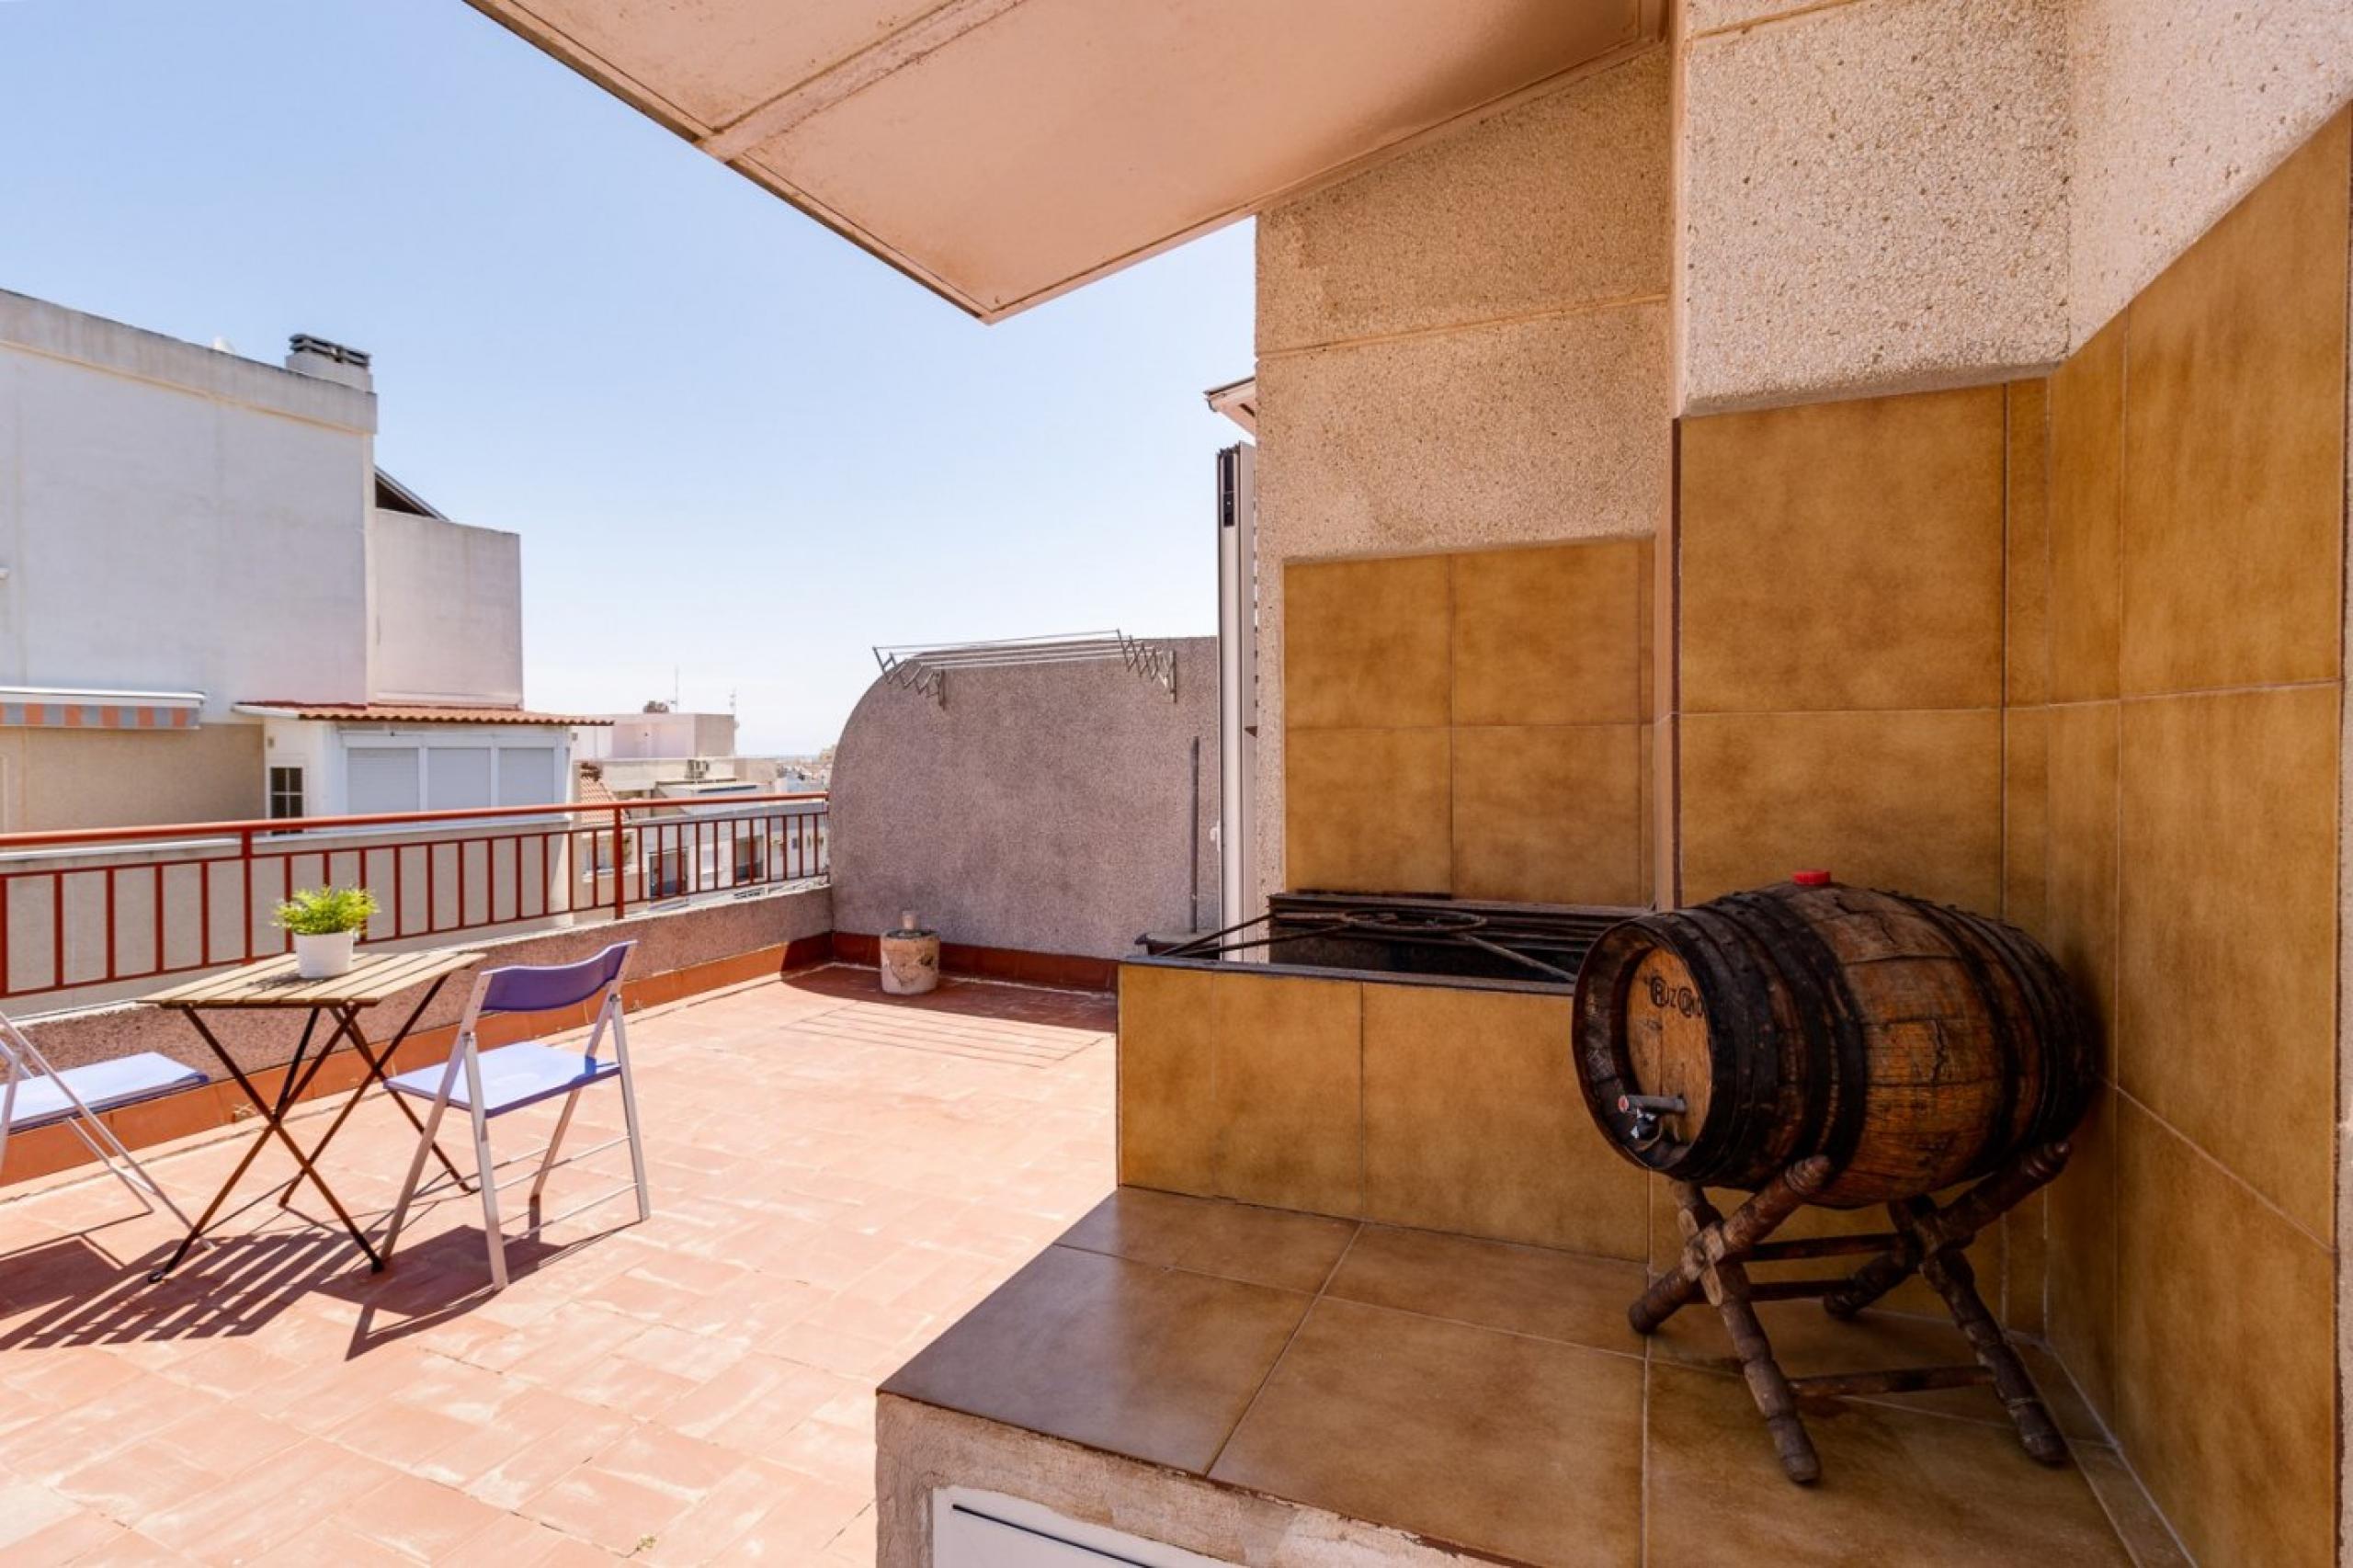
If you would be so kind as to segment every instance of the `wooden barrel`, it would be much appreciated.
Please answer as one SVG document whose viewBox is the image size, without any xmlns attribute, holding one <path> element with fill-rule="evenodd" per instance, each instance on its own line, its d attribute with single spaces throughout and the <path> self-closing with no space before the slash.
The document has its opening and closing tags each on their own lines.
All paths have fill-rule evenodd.
<svg viewBox="0 0 2353 1568">
<path fill-rule="evenodd" d="M 1578 1074 L 1589 1109 L 1621 1153 L 1665 1175 L 1707 1185 L 1758 1188 L 1796 1160 L 1824 1154 L 1836 1173 L 1816 1201 L 1843 1208 L 1928 1193 L 1989 1172 L 2019 1149 L 2066 1137 L 2086 1111 L 2097 1070 L 2091 1032 L 2065 976 L 2047 952 L 2014 926 L 1921 899 L 1840 885 L 1815 872 L 1803 879 L 1618 924 L 1597 941 L 1579 971 L 1574 1026 Z"/>
</svg>

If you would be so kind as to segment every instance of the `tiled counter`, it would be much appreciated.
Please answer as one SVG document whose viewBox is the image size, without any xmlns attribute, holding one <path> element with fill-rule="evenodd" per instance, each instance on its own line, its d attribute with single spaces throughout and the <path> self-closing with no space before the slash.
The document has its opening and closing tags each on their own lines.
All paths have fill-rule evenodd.
<svg viewBox="0 0 2353 1568">
<path fill-rule="evenodd" d="M 1784 1481 L 1712 1313 L 1687 1312 L 1646 1343 L 1623 1317 L 1644 1276 L 1634 1262 L 1122 1188 L 885 1383 L 879 1412 L 881 1562 L 887 1568 L 929 1565 L 929 1509 L 939 1487 L 970 1486 L 1034 1501 L 1073 1518 L 1250 1568 L 1471 1561 L 1531 1564 L 2164 1562 L 2172 1542 L 2054 1361 L 2029 1350 L 2029 1365 L 2077 1448 L 2077 1465 L 2051 1471 L 2028 1460 L 1989 1392 L 1966 1389 L 1899 1399 L 1819 1402 L 1809 1413 L 1826 1479 L 1812 1490 Z M 1967 1359 L 1966 1346 L 1948 1324 L 1883 1312 L 1839 1325 L 1809 1302 L 1768 1304 L 1765 1313 L 1791 1373 Z"/>
</svg>

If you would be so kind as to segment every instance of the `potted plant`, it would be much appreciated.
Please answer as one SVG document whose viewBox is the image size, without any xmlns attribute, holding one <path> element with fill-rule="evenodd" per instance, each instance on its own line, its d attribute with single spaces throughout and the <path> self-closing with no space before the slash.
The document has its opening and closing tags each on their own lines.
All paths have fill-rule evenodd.
<svg viewBox="0 0 2353 1568">
<path fill-rule="evenodd" d="M 297 959 L 297 973 L 303 979 L 325 979 L 344 974 L 352 968 L 355 941 L 380 907 L 373 894 L 365 888 L 301 890 L 277 907 L 274 923 L 291 935 Z"/>
</svg>

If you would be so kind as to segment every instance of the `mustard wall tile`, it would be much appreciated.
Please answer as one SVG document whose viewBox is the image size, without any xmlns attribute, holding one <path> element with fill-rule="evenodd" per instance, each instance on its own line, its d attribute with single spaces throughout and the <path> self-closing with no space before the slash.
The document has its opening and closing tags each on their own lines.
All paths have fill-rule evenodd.
<svg viewBox="0 0 2353 1568">
<path fill-rule="evenodd" d="M 1288 729 L 1441 726 L 1448 722 L 1450 704 L 1450 562 L 1443 554 L 1378 559 L 1290 562 L 1285 569 L 1284 682 L 1285 717 Z"/>
<path fill-rule="evenodd" d="M 1218 1125 L 1216 1163 L 1217 1194 L 1256 1204 L 1352 1217 L 1360 1212 L 1362 1187 L 1360 983 L 1235 971 L 1214 975 L 1211 998 L 1213 1033 L 1213 1088 Z"/>
<path fill-rule="evenodd" d="M 1450 890 L 1449 737 L 1446 728 L 1420 730 L 1294 730 L 1286 736 L 1286 879 L 1293 889 L 1444 892 Z"/>
<path fill-rule="evenodd" d="M 1682 426 L 1677 541 L 1680 607 L 1679 703 L 1683 713 L 1989 707 L 2002 700 L 2006 394 L 1995 386 L 1691 418 Z"/>
<path fill-rule="evenodd" d="M 2107 702 L 2054 707 L 2048 710 L 2047 805 L 2044 927 L 2039 934 L 2066 970 L 2109 1034 L 2114 1029 L 2116 988 L 2120 704 Z"/>
<path fill-rule="evenodd" d="M 2048 495 L 2050 481 L 2047 449 L 2048 381 L 2040 378 L 2009 383 L 2006 389 L 2006 701 L 2029 705 L 2049 700 L 2050 667 Z"/>
<path fill-rule="evenodd" d="M 2002 738 L 2000 711 L 1985 710 L 1742 715 L 1687 714 L 1679 721 L 1682 896 L 1687 903 L 1783 879 L 1795 868 L 1824 867 L 1847 882 L 1909 892 L 1988 912 L 1998 910 L 2002 894 Z"/>
<path fill-rule="evenodd" d="M 2102 1085 L 2086 1119 L 2070 1139 L 2074 1153 L 2064 1172 L 2045 1191 L 2047 1336 L 2093 1406 L 2112 1425 L 2117 1408 L 2115 1346 L 2118 1275 L 2119 1176 L 2116 1153 L 2117 1097 L 2112 1088 Z"/>
<path fill-rule="evenodd" d="M 1453 557 L 1453 722 L 1458 725 L 1554 725 L 1635 722 L 1643 717 L 1643 545 L 1639 540 L 1619 540 L 1540 548 L 1475 551 Z"/>
<path fill-rule="evenodd" d="M 2115 1073 L 2121 1087 L 2317 1235 L 2333 1235 L 2336 1054 L 2338 689 L 2331 686 L 2128 701 L 2122 719 L 2120 975 Z"/>
<path fill-rule="evenodd" d="M 1652 854 L 1650 899 L 1658 907 L 1672 907 L 1679 903 L 1681 832 L 1678 777 L 1679 764 L 1679 723 L 1672 719 L 1664 719 L 1652 727 L 1649 778 Z"/>
<path fill-rule="evenodd" d="M 1211 973 L 1130 963 L 1121 967 L 1120 981 L 1120 1029 L 1117 1045 L 1118 1167 L 1120 1184 L 1200 1195 L 1215 1192 L 1216 1107 L 1212 1091 Z"/>
<path fill-rule="evenodd" d="M 1662 854 L 1659 837 L 1661 812 L 1655 800 L 1659 725 L 1647 722 L 1639 727 L 1639 778 L 1641 782 L 1638 904 L 1656 908 L 1659 899 L 1658 868 Z"/>
<path fill-rule="evenodd" d="M 2049 799 L 2049 711 L 2039 708 L 2016 708 L 2004 711 L 2004 881 L 2002 917 L 2039 937 L 2047 938 L 2047 908 Z"/>
<path fill-rule="evenodd" d="M 1639 665 L 1639 716 L 1648 722 L 1665 710 L 1660 652 L 1659 608 L 1660 543 L 1654 538 L 1636 540 Z"/>
<path fill-rule="evenodd" d="M 1642 900 L 1644 799 L 1640 724 L 1629 723 L 1558 728 L 1459 728 L 1453 732 L 1453 890 L 1460 897 L 1631 906 Z"/>
<path fill-rule="evenodd" d="M 2049 574 L 2046 606 L 2051 699 L 2059 702 L 2112 698 L 2118 691 L 2119 573 L 2126 318 L 2120 315 L 2050 377 L 2047 395 L 2049 501 L 2046 521 Z"/>
<path fill-rule="evenodd" d="M 2120 1267 L 2117 1328 L 2118 1433 L 2126 1453 L 2197 1562 L 2293 1568 L 2336 1561 L 2336 1373 L 2332 1333 L 2336 1266 L 2330 1253 L 2129 1101 L 2121 1108 L 2118 1131 Z"/>
<path fill-rule="evenodd" d="M 1365 1217 L 1383 1221 L 1633 1259 L 1645 1256 L 1647 1174 L 1613 1153 L 1586 1110 L 1567 1050 L 1572 1017 L 1569 997 L 1370 983 L 1364 987 Z"/>
<path fill-rule="evenodd" d="M 2005 1324 L 2020 1333 L 2040 1337 L 2046 1335 L 2047 1256 L 2047 1192 L 2035 1194 L 2003 1216 L 2001 1225 L 2004 1263 L 2001 1278 L 2001 1299 L 1995 1311 Z"/>
<path fill-rule="evenodd" d="M 2126 692 L 2161 692 L 2335 677 L 2338 671 L 2344 511 L 2347 207 L 2353 159 L 2347 116 L 2341 114 L 2151 284 L 2129 309 L 2120 674 Z"/>
</svg>

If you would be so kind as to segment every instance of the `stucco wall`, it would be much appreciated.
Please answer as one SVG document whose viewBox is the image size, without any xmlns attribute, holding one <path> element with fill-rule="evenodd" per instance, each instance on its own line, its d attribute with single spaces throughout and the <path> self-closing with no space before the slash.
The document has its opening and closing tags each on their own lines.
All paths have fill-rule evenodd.
<svg viewBox="0 0 2353 1568">
<path fill-rule="evenodd" d="M 2353 93 L 2353 6 L 2337 0 L 2258 0 L 2222 6 L 2199 0 L 2075 0 L 2069 9 L 2070 108 L 2074 138 L 2068 297 L 2072 347 L 2080 347 L 2180 253 L 2307 140 Z"/>
<path fill-rule="evenodd" d="M 2337 0 L 2259 0 L 2230 6 L 2171 0 L 1684 0 L 1679 18 L 1682 400 L 1687 412 L 1713 411 L 1839 392 L 1899 391 L 1992 381 L 2044 369 L 2074 350 L 2353 95 L 2353 10 Z"/>
<path fill-rule="evenodd" d="M 256 722 L 230 721 L 187 731 L 145 733 L 80 730 L 0 728 L 0 831 L 14 832 L 233 820 L 264 814 L 263 726 Z"/>
<path fill-rule="evenodd" d="M 944 702 L 878 681 L 853 711 L 838 744 L 833 778 L 831 859 L 837 929 L 868 934 L 892 927 L 908 909 L 951 943 L 1094 957 L 1125 955 L 1140 933 L 1213 925 L 1218 905 L 1214 840 L 1219 770 L 1215 640 L 1176 639 L 1177 699 L 1116 661 L 952 672 Z M 1188 803 L 1198 809 L 1199 914 L 1188 907 Z M 1189 744 L 1200 740 L 1199 796 L 1193 800 Z"/>
<path fill-rule="evenodd" d="M 380 699 L 512 704 L 522 701 L 521 542 L 518 535 L 400 512 L 373 510 L 369 517 L 370 695 Z"/>
<path fill-rule="evenodd" d="M 1259 666 L 1256 825 L 1260 893 L 1284 887 L 1283 567 L 1288 562 L 1656 532 L 1666 515 L 1671 447 L 1669 70 L 1664 47 L 1583 78 L 1436 145 L 1261 215 L 1258 227 Z"/>
<path fill-rule="evenodd" d="M 1815 0 L 1686 0 L 1683 21 L 1682 349 L 1686 411 L 1723 408 L 1847 389 L 1896 390 L 1982 379 L 1984 368 L 2046 364 L 2066 351 L 2066 24 L 2062 0 L 1861 0 L 1824 7 Z"/>
<path fill-rule="evenodd" d="M 20 296 L 0 293 L 0 681 L 42 686 L 204 691 L 207 720 L 224 718 L 233 703 L 264 697 L 358 701 L 366 696 L 365 644 L 354 623 L 364 592 L 363 535 L 370 494 L 375 402 L 369 393 L 247 361 Z"/>
</svg>

